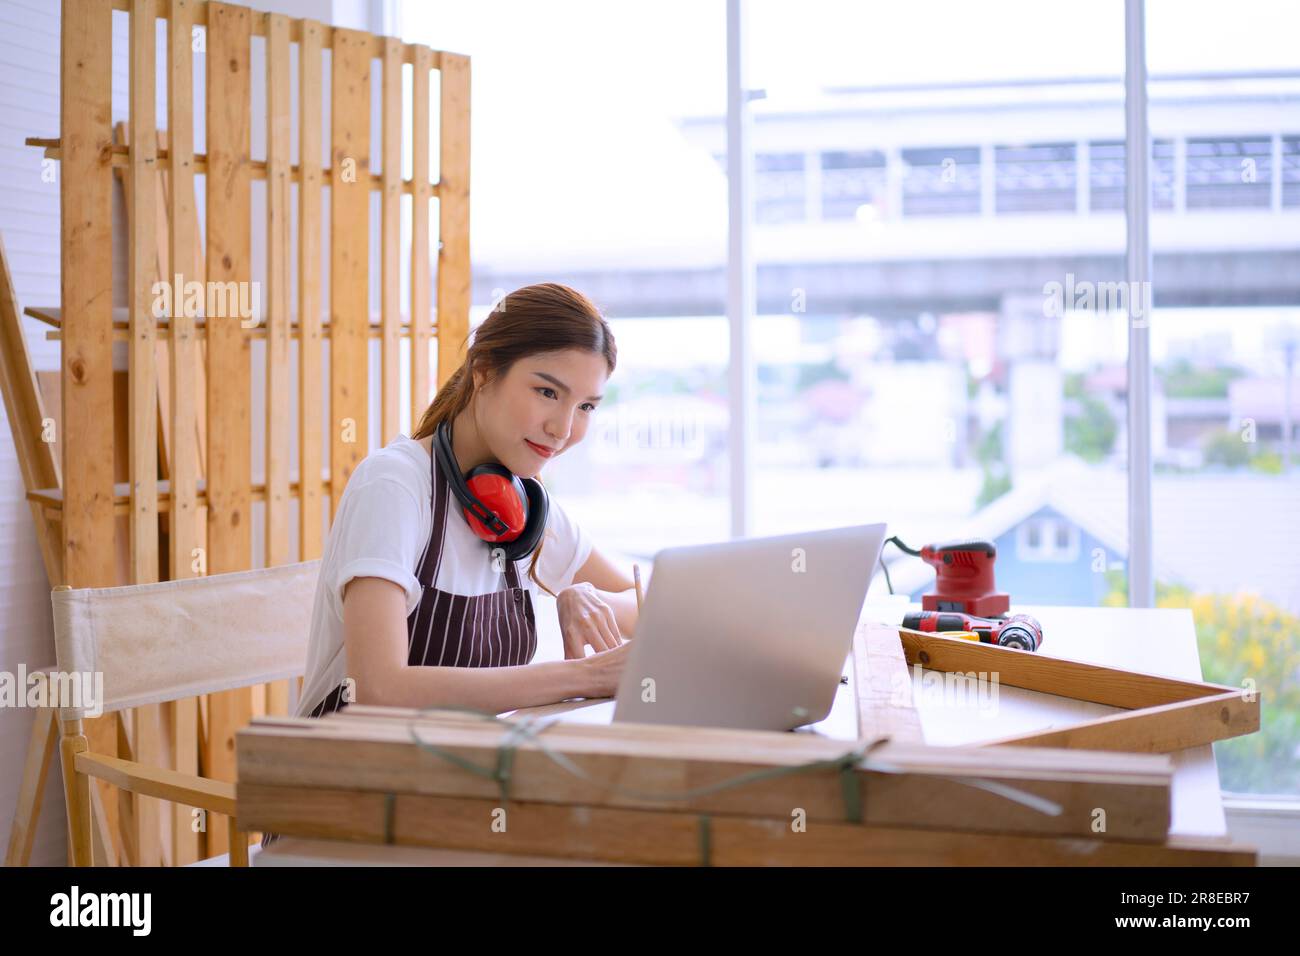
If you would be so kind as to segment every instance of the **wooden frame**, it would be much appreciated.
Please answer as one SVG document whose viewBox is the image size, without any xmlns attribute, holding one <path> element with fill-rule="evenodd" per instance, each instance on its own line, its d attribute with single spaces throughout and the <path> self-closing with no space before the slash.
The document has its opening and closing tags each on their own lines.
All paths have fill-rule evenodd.
<svg viewBox="0 0 1300 956">
<path fill-rule="evenodd" d="M 906 662 L 942 672 L 995 672 L 1002 684 L 1074 699 L 1124 708 L 1131 712 L 1093 719 L 1062 728 L 1014 735 L 988 742 L 982 746 L 1033 746 L 1133 752 L 1168 753 L 1258 731 L 1260 727 L 1260 693 L 1211 683 L 1186 681 L 1060 658 L 902 628 L 887 627 L 898 632 Z"/>
<path fill-rule="evenodd" d="M 163 573 L 162 523 L 166 521 L 166 566 L 171 577 L 251 568 L 253 502 L 265 507 L 265 565 L 292 560 L 291 503 L 298 499 L 298 560 L 319 556 L 324 532 L 355 464 L 366 454 L 370 391 L 377 390 L 383 445 L 399 432 L 400 340 L 409 338 L 412 422 L 461 360 L 469 325 L 469 59 L 416 44 L 206 0 L 63 0 L 60 136 L 27 140 L 61 166 L 61 303 L 28 308 L 62 345 L 59 462 L 39 438 L 44 417 L 7 272 L 3 314 L 5 398 L 50 581 L 76 587 L 148 583 Z M 289 690 L 283 683 L 88 719 L 62 728 L 66 787 L 80 786 L 70 768 L 103 769 L 80 753 L 129 758 L 232 784 L 234 732 L 256 714 L 286 712 Z M 106 859 L 135 864 L 189 862 L 207 852 L 188 838 L 178 811 L 167 825 L 155 791 L 145 787 L 133 798 L 99 786 L 87 788 L 97 815 L 89 835 Z M 152 283 L 170 270 L 205 283 L 251 283 L 252 184 L 266 180 L 267 261 L 264 320 L 249 328 L 227 314 L 152 316 Z M 41 715 L 33 737 L 7 862 L 25 863 L 57 721 Z M 129 15 L 130 106 L 123 141 L 114 142 L 110 96 L 114 11 Z M 111 292 L 111 202 L 114 171 L 120 169 L 127 195 L 128 306 L 114 309 Z M 266 480 L 253 483 L 249 451 L 252 429 L 251 350 L 254 339 L 266 341 Z M 114 483 L 113 462 L 113 344 L 125 339 L 130 361 L 126 407 L 128 481 Z M 250 154 L 252 38 L 265 42 L 267 156 L 255 161 Z M 193 150 L 195 27 L 206 30 L 206 154 Z M 381 315 L 369 317 L 369 195 L 381 193 Z M 400 297 L 400 205 L 412 202 L 410 315 Z M 384 142 L 372 153 L 369 138 L 371 62 L 379 59 Z M 333 63 L 331 153 L 322 156 L 322 72 Z M 439 198 L 438 296 L 432 297 L 429 199 Z M 299 128 L 291 127 L 290 48 L 299 46 Z M 158 19 L 168 26 L 167 76 L 159 78 L 153 43 Z M 167 141 L 159 142 L 154 90 L 167 83 Z M 403 129 L 401 72 L 410 68 L 414 121 Z M 298 418 L 291 419 L 290 363 L 292 342 L 298 342 Z M 376 334 L 381 340 L 381 377 L 371 383 L 365 353 Z M 431 75 L 440 73 L 439 127 L 429 124 Z M 328 184 L 335 227 L 324 243 L 321 200 Z M 428 176 L 431 134 L 437 134 L 442 173 L 435 183 Z M 206 230 L 200 236 L 194 190 L 206 179 Z M 330 256 L 330 297 L 319 290 L 321 252 Z M 119 579 L 114 560 L 120 543 L 129 553 L 129 579 Z M 415 175 L 402 178 L 399 157 L 410 139 Z M 294 427 L 302 479 L 288 473 Z M 331 421 L 322 421 L 321 388 L 331 392 Z M 219 825 L 209 836 L 214 849 L 231 842 Z M 292 299 L 290 261 L 297 262 L 297 312 Z M 438 339 L 437 371 L 430 374 L 429 342 Z M 331 474 L 322 476 L 325 441 L 330 443 Z M 126 517 L 125 541 L 116 530 L 117 515 Z M 289 146 L 296 136 L 300 162 L 292 163 Z M 330 339 L 330 369 L 320 352 Z"/>
</svg>

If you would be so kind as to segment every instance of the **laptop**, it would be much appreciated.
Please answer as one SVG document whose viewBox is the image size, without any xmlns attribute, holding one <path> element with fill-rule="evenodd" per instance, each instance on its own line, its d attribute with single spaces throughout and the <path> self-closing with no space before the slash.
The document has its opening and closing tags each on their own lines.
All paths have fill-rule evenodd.
<svg viewBox="0 0 1300 956">
<path fill-rule="evenodd" d="M 887 529 L 884 523 L 664 549 L 658 552 L 613 709 L 614 721 L 786 731 L 824 719 L 830 711 Z"/>
</svg>

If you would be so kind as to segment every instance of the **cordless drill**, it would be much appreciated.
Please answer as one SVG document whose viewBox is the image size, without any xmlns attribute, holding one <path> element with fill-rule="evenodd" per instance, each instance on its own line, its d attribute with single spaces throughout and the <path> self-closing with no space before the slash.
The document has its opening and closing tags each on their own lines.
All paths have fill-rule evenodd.
<svg viewBox="0 0 1300 956">
<path fill-rule="evenodd" d="M 953 632 L 971 632 L 977 635 L 981 643 L 988 643 L 1035 652 L 1041 645 L 1043 640 L 1041 626 L 1033 616 L 1025 614 L 1016 614 L 1003 619 L 994 620 L 956 612 L 922 611 L 905 614 L 902 626 L 914 630 L 934 633 Z"/>
</svg>

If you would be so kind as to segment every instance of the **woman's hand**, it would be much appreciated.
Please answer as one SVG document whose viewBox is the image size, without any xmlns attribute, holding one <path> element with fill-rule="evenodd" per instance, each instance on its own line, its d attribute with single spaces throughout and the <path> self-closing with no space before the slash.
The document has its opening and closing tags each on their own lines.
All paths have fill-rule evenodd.
<svg viewBox="0 0 1300 956">
<path fill-rule="evenodd" d="M 583 673 L 583 696 L 590 698 L 616 697 L 631 645 L 628 641 L 613 649 L 595 653 L 569 665 L 581 669 Z"/>
<path fill-rule="evenodd" d="M 597 591 L 590 583 L 584 582 L 562 589 L 557 596 L 557 612 L 562 634 L 566 659 L 578 659 L 586 656 L 585 647 L 589 645 L 597 652 L 613 649 L 623 644 L 613 609 L 599 597 Z"/>
</svg>

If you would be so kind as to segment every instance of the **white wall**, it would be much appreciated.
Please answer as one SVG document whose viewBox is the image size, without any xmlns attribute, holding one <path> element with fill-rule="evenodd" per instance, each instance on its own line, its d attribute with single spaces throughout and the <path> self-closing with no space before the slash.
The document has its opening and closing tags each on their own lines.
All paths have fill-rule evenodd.
<svg viewBox="0 0 1300 956">
<path fill-rule="evenodd" d="M 0 229 L 20 306 L 57 304 L 59 300 L 59 183 L 42 181 L 42 151 L 22 144 L 26 136 L 58 136 L 60 5 L 42 0 L 0 0 L 0 183 Z M 0 670 L 16 674 L 20 662 L 31 668 L 54 663 L 49 588 L 6 414 L 0 421 Z M 34 713 L 27 708 L 0 708 L 0 845 L 6 847 Z M 63 803 L 57 762 L 49 774 L 32 863 L 58 866 L 66 860 Z M 24 319 L 27 344 L 36 368 L 58 368 L 58 343 L 44 342 L 44 325 Z"/>
</svg>

